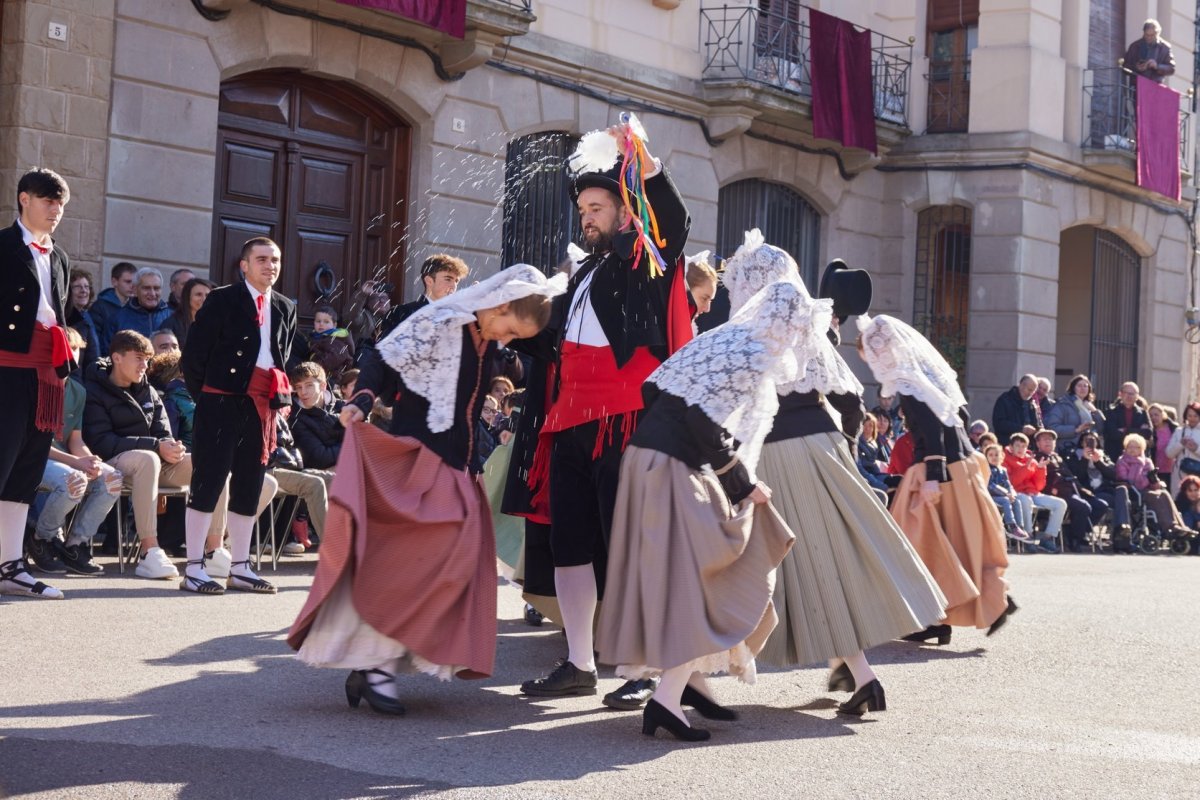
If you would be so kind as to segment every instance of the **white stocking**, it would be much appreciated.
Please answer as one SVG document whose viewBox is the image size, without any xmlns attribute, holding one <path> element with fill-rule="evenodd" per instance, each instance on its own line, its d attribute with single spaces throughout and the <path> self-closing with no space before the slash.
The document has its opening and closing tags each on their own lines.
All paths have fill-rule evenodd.
<svg viewBox="0 0 1200 800">
<path fill-rule="evenodd" d="M 585 671 L 595 671 L 593 631 L 593 623 L 598 601 L 598 591 L 592 564 L 555 568 L 556 591 L 568 644 L 568 660 L 578 669 Z"/>
<path fill-rule="evenodd" d="M 876 676 L 868 662 L 863 651 L 857 653 L 843 658 L 849 668 L 854 678 L 856 689 L 862 687 L 876 679 Z"/>
<path fill-rule="evenodd" d="M 24 535 L 29 509 L 27 504 L 8 501 L 0 501 L 0 563 L 19 559 L 23 557 Z"/>
<path fill-rule="evenodd" d="M 685 665 L 665 670 L 662 674 L 660 682 L 653 699 L 670 711 L 686 725 L 691 726 L 681 707 L 681 697 L 684 689 L 689 683 L 694 672 L 689 666 Z"/>
<path fill-rule="evenodd" d="M 203 512 L 193 508 L 187 508 L 185 515 L 185 539 L 188 562 L 203 562 L 207 533 L 212 522 L 213 513 L 209 512 Z M 201 563 L 197 564 L 189 563 L 186 569 L 186 574 L 204 581 L 210 580 Z"/>
<path fill-rule="evenodd" d="M 247 576 L 254 575 L 248 564 L 238 564 L 238 562 L 248 562 L 255 519 L 256 518 L 231 512 L 228 516 L 227 526 L 229 531 L 230 547 L 233 565 L 237 565 L 232 569 L 240 575 Z"/>
<path fill-rule="evenodd" d="M 399 673 L 401 666 L 401 659 L 396 658 L 372 668 L 388 673 L 393 679 L 389 680 L 383 676 L 367 671 L 367 680 L 373 690 L 392 699 L 398 699 L 398 685 L 394 679 Z"/>
</svg>

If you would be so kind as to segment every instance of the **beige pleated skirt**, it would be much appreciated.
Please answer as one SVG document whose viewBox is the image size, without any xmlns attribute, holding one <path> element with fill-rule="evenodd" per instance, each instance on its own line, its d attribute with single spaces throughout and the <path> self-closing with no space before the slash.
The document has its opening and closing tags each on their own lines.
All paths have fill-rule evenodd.
<svg viewBox="0 0 1200 800">
<path fill-rule="evenodd" d="M 751 683 L 754 679 L 754 659 L 778 620 L 772 607 L 773 571 L 795 541 L 791 532 L 769 504 L 732 508 L 717 478 L 710 472 L 696 472 L 680 461 L 657 451 L 630 446 L 623 456 L 609 551 L 606 594 L 598 624 L 597 645 L 602 663 L 618 665 L 619 676 L 641 677 L 684 665 L 706 673 L 730 672 Z"/>
<path fill-rule="evenodd" d="M 925 463 L 917 462 L 905 474 L 892 504 L 892 514 L 947 598 L 947 610 L 944 622 L 949 625 L 987 628 L 1006 610 L 1008 584 L 1003 576 L 1008 564 L 1002 519 L 987 490 L 987 463 L 981 455 L 975 454 L 948 466 L 949 482 L 941 484 L 941 499 L 930 506 L 921 499 L 920 490 L 925 478 Z"/>
<path fill-rule="evenodd" d="M 761 661 L 778 666 L 805 665 L 847 656 L 937 623 L 944 614 L 945 598 L 907 539 L 859 475 L 840 434 L 825 433 L 765 444 L 758 466 L 758 476 L 773 490 L 772 502 L 796 536 L 796 544 L 778 567 L 773 601 L 781 621 L 760 654 Z"/>
</svg>

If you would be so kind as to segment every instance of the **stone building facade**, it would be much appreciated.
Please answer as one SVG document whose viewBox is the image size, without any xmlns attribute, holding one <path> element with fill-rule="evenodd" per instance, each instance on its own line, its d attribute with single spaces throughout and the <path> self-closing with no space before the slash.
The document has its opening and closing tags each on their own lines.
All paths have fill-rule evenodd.
<svg viewBox="0 0 1200 800">
<path fill-rule="evenodd" d="M 0 181 L 11 185 L 28 164 L 45 164 L 66 174 L 74 191 L 59 237 L 77 262 L 103 276 L 120 259 L 231 279 L 233 248 L 249 235 L 267 232 L 283 244 L 287 290 L 307 314 L 322 297 L 353 311 L 356 283 L 386 274 L 401 299 L 416 291 L 411 269 L 428 252 L 445 250 L 465 257 L 481 275 L 519 258 L 550 269 L 563 251 L 572 221 L 555 165 L 577 135 L 613 123 L 622 110 L 636 110 L 689 203 L 693 221 L 689 249 L 732 253 L 745 227 L 756 224 L 795 253 L 810 282 L 834 256 L 873 270 L 877 309 L 916 322 L 961 367 L 974 414 L 990 417 L 991 400 L 1025 371 L 1053 377 L 1059 392 L 1074 372 L 1094 373 L 1102 393 L 1133 376 L 1151 398 L 1176 404 L 1196 395 L 1196 350 L 1185 341 L 1185 310 L 1195 304 L 1191 84 L 1194 71 L 1195 5 L 1183 0 L 953 0 L 826 1 L 755 0 L 468 0 L 466 38 L 456 40 L 399 17 L 327 0 L 4 0 L 0 29 Z M 1178 66 L 1168 85 L 1180 92 L 1184 188 L 1179 203 L 1136 186 L 1129 113 L 1116 60 L 1149 16 L 1160 19 Z M 877 154 L 813 137 L 809 65 L 809 6 L 871 30 Z"/>
</svg>

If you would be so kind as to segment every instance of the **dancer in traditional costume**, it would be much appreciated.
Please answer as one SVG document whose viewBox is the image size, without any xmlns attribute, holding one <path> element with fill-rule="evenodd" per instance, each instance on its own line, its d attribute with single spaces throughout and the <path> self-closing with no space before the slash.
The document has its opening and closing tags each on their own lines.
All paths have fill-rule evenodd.
<svg viewBox="0 0 1200 800">
<path fill-rule="evenodd" d="M 288 642 L 311 665 L 352 669 L 344 688 L 352 708 L 365 699 L 376 712 L 397 715 L 405 713 L 397 695 L 396 674 L 410 667 L 442 679 L 487 677 L 493 669 L 496 633 L 495 543 L 490 513 L 482 487 L 469 470 L 475 450 L 474 432 L 491 378 L 489 372 L 498 343 L 536 335 L 549 319 L 551 297 L 562 292 L 561 282 L 550 282 L 533 266 L 517 265 L 415 312 L 367 354 L 357 381 L 356 393 L 341 414 L 348 429 L 330 492 L 329 511 L 319 565 L 307 602 L 289 633 Z M 381 394 L 395 400 L 390 435 L 362 422 Z"/>
<path fill-rule="evenodd" d="M 835 348 L 836 330 L 830 326 L 829 308 L 841 324 L 850 313 L 865 312 L 871 297 L 869 275 L 850 275 L 839 260 L 831 265 L 822 284 L 826 289 L 843 276 L 862 284 L 857 291 L 835 291 L 836 300 L 818 300 L 827 313 L 816 323 L 830 333 L 801 340 L 810 346 L 791 350 L 797 364 L 796 379 L 779 386 L 779 406 L 759 462 L 759 476 L 773 488 L 774 505 L 798 539 L 776 573 L 774 603 L 781 620 L 759 657 L 766 663 L 784 667 L 830 661 L 829 689 L 855 693 L 838 711 L 854 715 L 886 709 L 886 696 L 866 657 L 865 650 L 941 620 L 945 599 L 913 548 L 858 473 L 852 453 L 865 412 L 860 398 L 864 389 Z M 754 229 L 727 263 L 723 277 L 734 313 L 763 287 L 782 280 L 803 286 L 795 261 L 786 251 L 765 243 L 760 232 Z M 825 404 L 838 412 L 840 431 Z"/>
<path fill-rule="evenodd" d="M 917 330 L 892 316 L 859 316 L 857 322 L 860 331 L 859 350 L 881 385 L 880 394 L 899 397 L 907 428 L 913 438 L 915 462 L 905 473 L 892 504 L 892 514 L 947 598 L 947 613 L 942 623 L 903 638 L 913 641 L 937 640 L 940 645 L 950 642 L 951 626 L 985 627 L 992 636 L 1018 607 L 1008 596 L 1004 573 L 1008 564 L 1003 522 L 987 488 L 989 470 L 986 461 L 973 449 L 965 429 L 968 419 L 965 399 L 957 383 L 957 375 L 944 358 Z"/>
<path fill-rule="evenodd" d="M 643 734 L 652 735 L 662 726 L 683 742 L 709 739 L 709 731 L 690 727 L 680 704 L 691 705 L 709 719 L 736 719 L 735 713 L 715 703 L 703 675 L 727 671 L 750 683 L 755 679 L 755 657 L 778 620 L 771 603 L 773 571 L 792 545 L 793 535 L 768 503 L 771 489 L 754 479 L 755 462 L 777 407 L 776 383 L 787 363 L 784 357 L 799 336 L 811 336 L 812 303 L 797 286 L 781 282 L 768 287 L 728 323 L 690 342 L 651 374 L 644 387 L 647 410 L 624 455 L 614 516 L 607 577 L 608 599 L 601 609 L 596 640 L 601 661 L 618 665 L 617 675 L 631 679 L 661 674 L 660 686 L 643 711 Z"/>
</svg>

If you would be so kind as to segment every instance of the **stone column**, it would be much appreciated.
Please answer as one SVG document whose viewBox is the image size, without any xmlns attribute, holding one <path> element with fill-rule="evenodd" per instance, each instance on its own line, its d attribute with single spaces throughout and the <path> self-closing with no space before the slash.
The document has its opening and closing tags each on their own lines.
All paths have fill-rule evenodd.
<svg viewBox="0 0 1200 800">
<path fill-rule="evenodd" d="M 971 96 L 969 133 L 988 133 L 1028 131 L 1057 140 L 1064 139 L 1065 64 L 1060 54 L 1061 43 L 1060 2 L 1056 0 L 980 0 L 979 44 L 972 54 Z"/>
<path fill-rule="evenodd" d="M 3 56 L 0 60 L 0 216 L 10 220 L 15 210 L 15 186 L 20 175 L 32 166 L 48 167 L 62 174 L 71 188 L 71 200 L 55 237 L 71 255 L 73 265 L 98 272 L 104 222 L 104 185 L 112 69 L 114 0 L 66 4 L 49 0 L 4 0 L 3 5 Z M 51 26 L 61 38 L 51 38 Z"/>
</svg>

